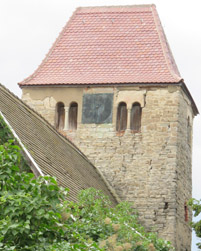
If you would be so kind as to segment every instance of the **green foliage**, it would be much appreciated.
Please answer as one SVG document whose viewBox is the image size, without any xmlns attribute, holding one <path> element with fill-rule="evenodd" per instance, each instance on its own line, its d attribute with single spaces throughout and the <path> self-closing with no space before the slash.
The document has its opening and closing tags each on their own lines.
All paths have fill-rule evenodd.
<svg viewBox="0 0 201 251">
<path fill-rule="evenodd" d="M 57 186 L 56 180 L 51 177 L 42 177 L 35 179 L 33 174 L 21 171 L 18 166 L 21 166 L 21 159 L 20 148 L 10 142 L 0 146 L 0 243 L 0 250 L 40 250 L 40 245 L 46 245 L 53 242 L 49 240 L 55 240 L 60 241 L 63 234 L 63 230 L 60 225 L 61 213 L 63 206 L 60 202 L 64 200 L 67 191 Z"/>
<path fill-rule="evenodd" d="M 73 250 L 82 251 L 102 251 L 106 250 L 110 251 L 133 250 L 139 251 L 150 250 L 150 251 L 159 250 L 164 251 L 169 250 L 173 250 L 169 243 L 160 239 L 153 233 L 146 233 L 143 227 L 137 221 L 137 215 L 128 203 L 121 203 L 112 209 L 109 199 L 103 193 L 92 188 L 82 191 L 79 195 L 78 202 L 73 202 L 66 200 L 68 190 L 58 186 L 55 179 L 47 176 L 43 177 L 35 178 L 33 174 L 22 171 L 22 160 L 19 147 L 14 145 L 12 141 L 0 146 L 0 250 L 9 251 L 13 250 L 20 251 L 69 251 Z"/>
<path fill-rule="evenodd" d="M 201 200 L 191 199 L 188 203 L 191 207 L 194 213 L 195 218 L 196 217 L 200 215 L 201 211 Z M 192 222 L 191 225 L 195 232 L 197 236 L 197 237 L 201 238 L 201 220 L 200 220 L 196 222 Z M 198 243 L 197 244 L 198 248 L 201 249 L 201 242 L 200 242 Z"/>
<path fill-rule="evenodd" d="M 5 123 L 2 117 L 0 115 L 0 144 L 2 144 L 8 141 L 8 140 L 13 138 L 13 137 L 9 129 Z"/>
<path fill-rule="evenodd" d="M 30 172 L 30 168 L 21 154 L 20 148 L 17 146 L 18 144 L 17 140 L 14 138 L 12 133 L 7 125 L 4 121 L 2 117 L 0 115 L 0 145 L 1 145 L 5 144 L 6 152 L 7 150 L 7 155 L 4 156 L 4 158 L 8 157 L 8 156 L 18 160 L 18 163 L 16 163 L 16 166 L 20 168 L 21 172 L 22 171 Z M 18 150 L 14 152 L 13 149 L 17 149 Z M 11 147 L 6 147 L 9 145 Z M 3 160 L 6 161 L 6 159 Z M 3 156 L 2 157 L 3 159 Z"/>
</svg>

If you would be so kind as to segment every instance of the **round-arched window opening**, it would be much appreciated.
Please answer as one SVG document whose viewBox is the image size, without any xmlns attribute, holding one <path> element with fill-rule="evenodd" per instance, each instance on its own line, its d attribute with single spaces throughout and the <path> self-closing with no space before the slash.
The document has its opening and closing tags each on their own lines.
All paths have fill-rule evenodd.
<svg viewBox="0 0 201 251">
<path fill-rule="evenodd" d="M 78 108 L 78 104 L 76 102 L 72 102 L 69 108 L 69 121 L 68 119 L 69 123 L 69 130 L 76 130 L 77 128 L 77 124 Z"/>
<path fill-rule="evenodd" d="M 120 102 L 122 103 L 119 103 L 117 111 L 117 116 L 116 127 L 116 131 L 121 132 L 126 130 L 127 126 L 127 106 L 125 102 Z"/>
<path fill-rule="evenodd" d="M 138 103 L 134 103 L 132 106 L 131 112 L 130 125 L 130 129 L 134 132 L 139 132 L 141 129 L 141 121 L 142 109 L 140 104 Z"/>
<path fill-rule="evenodd" d="M 64 128 L 65 114 L 64 103 L 60 102 L 59 101 L 56 105 L 55 124 L 56 129 L 59 130 L 63 130 Z"/>
</svg>

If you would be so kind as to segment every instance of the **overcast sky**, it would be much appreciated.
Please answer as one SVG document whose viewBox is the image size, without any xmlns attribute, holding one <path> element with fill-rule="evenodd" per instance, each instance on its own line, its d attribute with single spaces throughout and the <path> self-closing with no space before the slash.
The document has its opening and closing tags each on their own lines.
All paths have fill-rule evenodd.
<svg viewBox="0 0 201 251">
<path fill-rule="evenodd" d="M 200 0 L 132 0 L 50 0 L 0 0 L 0 82 L 20 97 L 21 91 L 17 84 L 32 73 L 41 62 L 74 10 L 80 6 L 126 5 L 154 3 L 155 4 L 176 62 L 181 74 L 195 101 L 200 112 L 201 110 L 201 32 L 200 28 L 201 22 L 201 13 L 200 15 L 201 4 Z M 201 154 L 201 119 L 198 115 L 194 121 L 193 165 L 193 197 L 201 199 L 201 170 L 200 166 Z M 193 250 L 197 250 L 194 246 Z"/>
</svg>

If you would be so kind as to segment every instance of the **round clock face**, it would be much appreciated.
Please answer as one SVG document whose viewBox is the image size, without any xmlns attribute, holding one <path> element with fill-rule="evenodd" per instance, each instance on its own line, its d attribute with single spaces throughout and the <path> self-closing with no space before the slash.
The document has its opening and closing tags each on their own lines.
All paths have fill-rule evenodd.
<svg viewBox="0 0 201 251">
<path fill-rule="evenodd" d="M 87 94 L 83 96 L 83 108 L 82 119 L 82 123 L 88 124 L 93 123 L 98 124 L 111 123 L 112 121 L 112 112 L 113 98 L 113 94 L 109 93 L 110 94 L 106 93 L 107 94 Z"/>
</svg>

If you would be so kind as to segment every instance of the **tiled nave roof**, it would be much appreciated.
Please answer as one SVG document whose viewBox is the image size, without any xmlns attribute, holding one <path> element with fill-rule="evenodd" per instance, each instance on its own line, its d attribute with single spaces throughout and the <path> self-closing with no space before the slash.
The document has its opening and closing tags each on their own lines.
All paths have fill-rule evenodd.
<svg viewBox="0 0 201 251">
<path fill-rule="evenodd" d="M 28 106 L 15 96 L 8 90 L 4 86 L 0 85 L 0 111 L 11 128 L 17 137 L 22 143 L 24 147 L 23 149 L 27 156 L 31 156 L 31 160 L 29 157 L 28 159 L 32 167 L 38 166 L 41 170 L 43 174 L 54 176 L 57 178 L 59 184 L 70 189 L 69 195 L 69 199 L 76 200 L 78 191 L 91 187 L 94 187 L 103 191 L 111 200 L 113 204 L 117 203 L 116 196 L 100 173 L 77 147 L 65 137 L 60 134 L 45 120 Z"/>
</svg>

